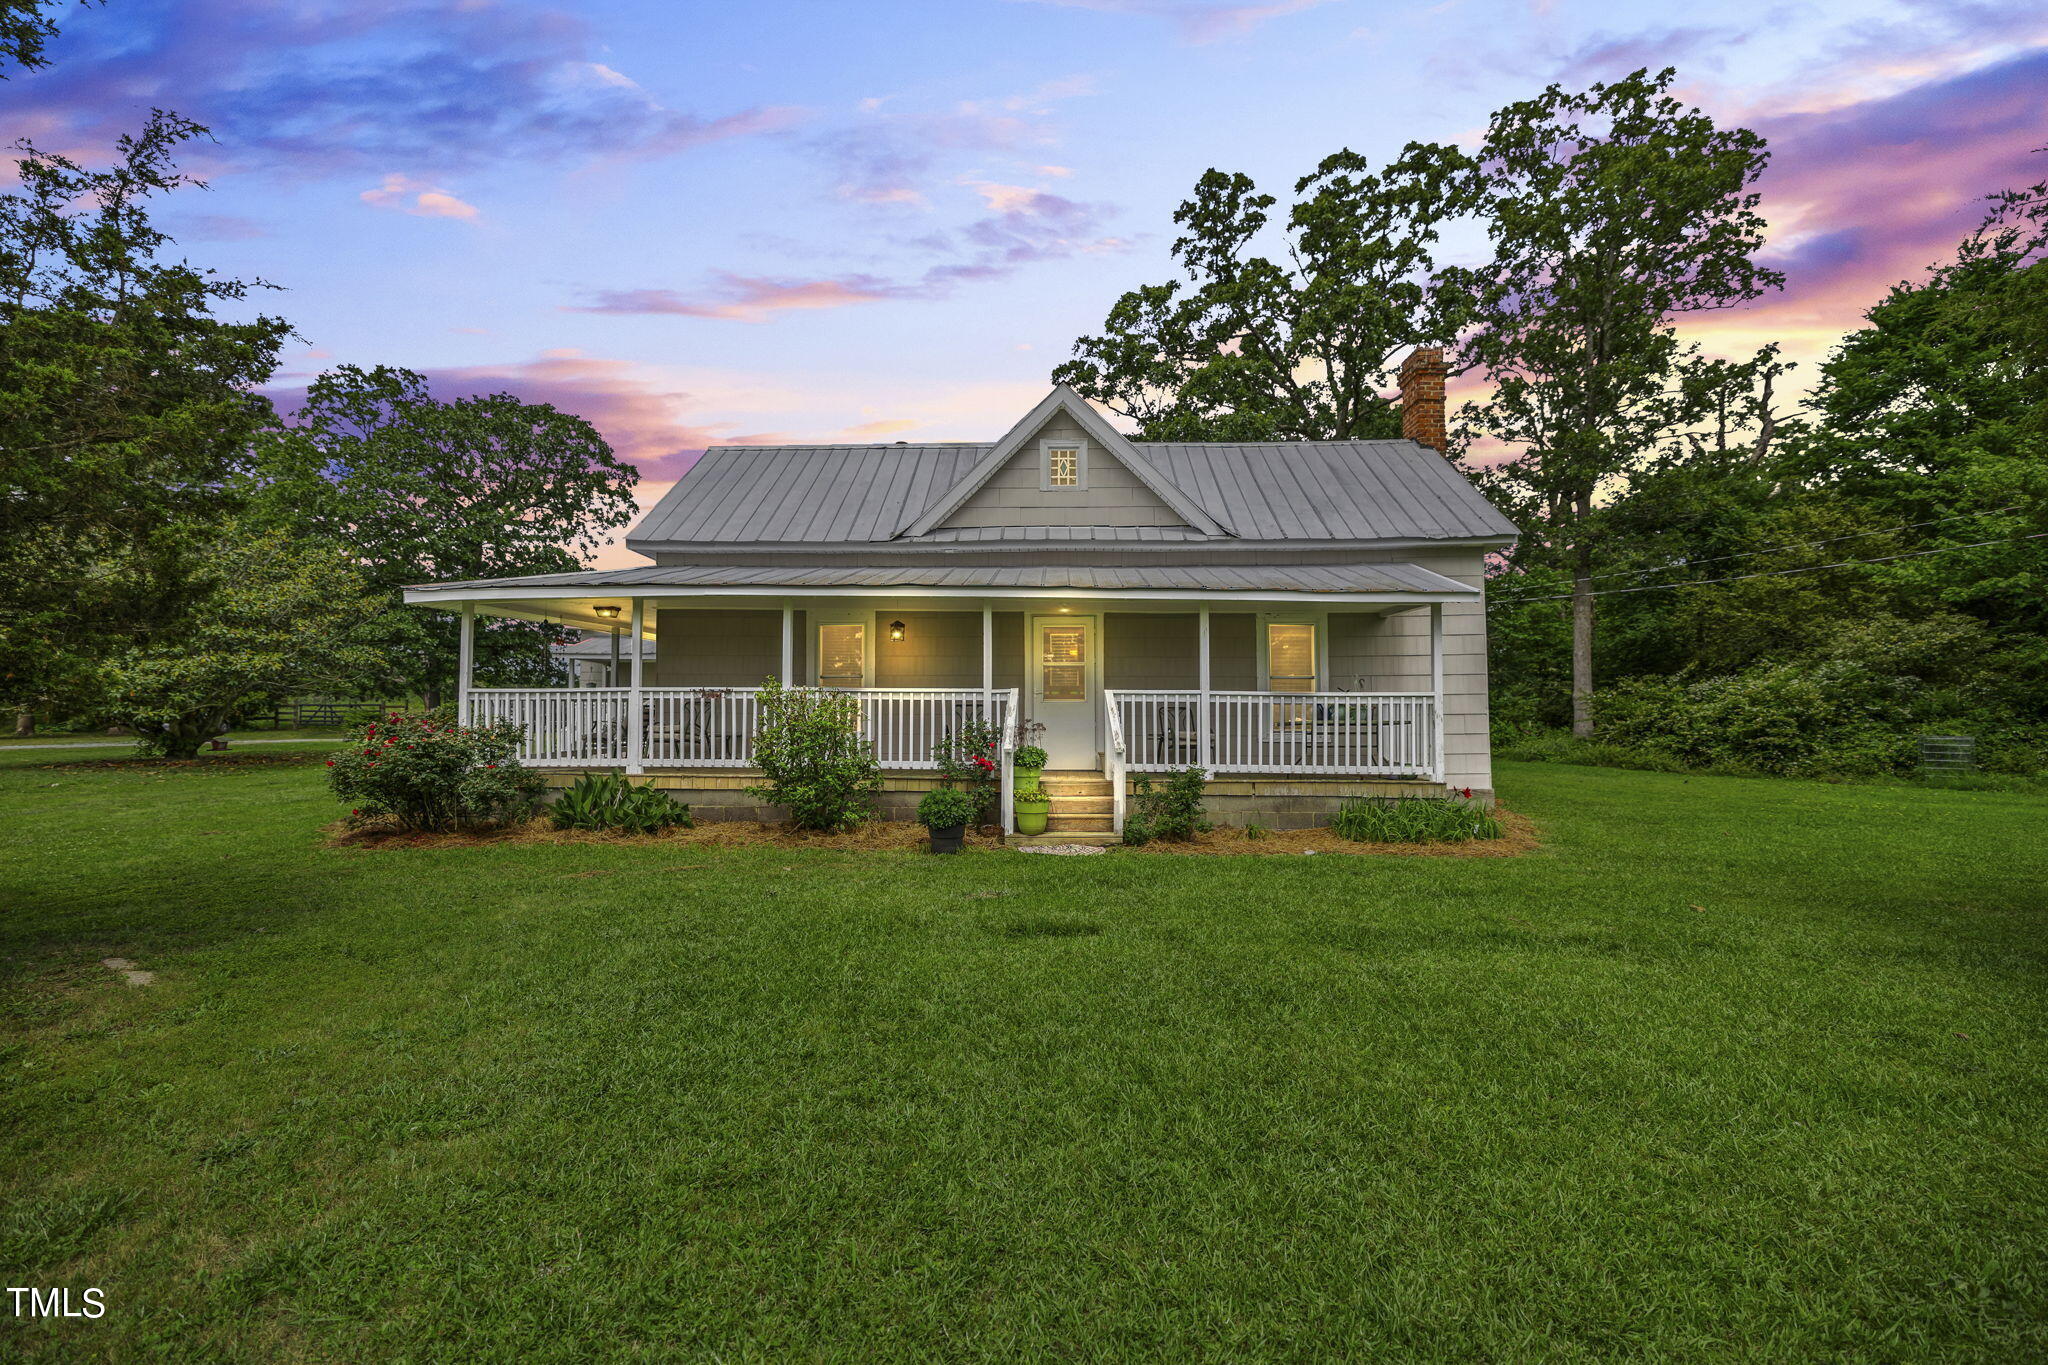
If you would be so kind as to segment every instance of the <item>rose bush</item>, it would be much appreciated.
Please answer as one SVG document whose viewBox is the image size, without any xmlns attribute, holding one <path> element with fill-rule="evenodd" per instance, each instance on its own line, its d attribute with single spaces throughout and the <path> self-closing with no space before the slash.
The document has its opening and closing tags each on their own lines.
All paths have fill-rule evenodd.
<svg viewBox="0 0 2048 1365">
<path fill-rule="evenodd" d="M 499 825 L 532 814 L 546 786 L 540 774 L 522 766 L 515 758 L 524 728 L 511 721 L 464 727 L 445 715 L 411 716 L 392 714 L 366 724 L 327 765 L 330 784 L 336 795 L 351 806 L 351 825 L 389 819 L 408 831 L 441 831 Z"/>
</svg>

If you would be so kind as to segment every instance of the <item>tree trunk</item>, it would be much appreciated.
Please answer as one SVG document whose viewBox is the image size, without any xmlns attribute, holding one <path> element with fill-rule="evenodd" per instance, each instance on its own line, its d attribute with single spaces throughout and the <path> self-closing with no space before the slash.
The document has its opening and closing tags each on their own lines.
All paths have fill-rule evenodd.
<svg viewBox="0 0 2048 1365">
<path fill-rule="evenodd" d="M 17 710 L 15 721 L 15 737 L 20 738 L 32 737 L 34 732 L 35 720 L 34 712 L 26 707 Z"/>
<path fill-rule="evenodd" d="M 422 704 L 423 710 L 430 712 L 437 708 L 440 704 L 440 689 L 433 687 L 428 687 L 422 691 Z"/>
<path fill-rule="evenodd" d="M 1571 677 L 1572 734 L 1579 739 L 1591 738 L 1594 732 L 1593 697 L 1594 682 L 1593 647 L 1595 612 L 1590 547 L 1580 538 L 1573 546 Z"/>
</svg>

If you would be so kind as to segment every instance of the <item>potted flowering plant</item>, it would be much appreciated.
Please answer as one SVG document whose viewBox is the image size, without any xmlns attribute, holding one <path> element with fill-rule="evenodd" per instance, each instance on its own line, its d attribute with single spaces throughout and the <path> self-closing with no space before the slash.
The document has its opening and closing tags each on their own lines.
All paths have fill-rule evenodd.
<svg viewBox="0 0 2048 1365">
<path fill-rule="evenodd" d="M 1024 835 L 1039 835 L 1045 832 L 1051 801 L 1039 784 L 1037 770 L 1025 770 L 1020 779 L 1020 784 L 1013 796 L 1017 832 Z"/>
<path fill-rule="evenodd" d="M 1047 751 L 1038 745 L 1022 745 L 1014 752 L 1013 765 L 1019 772 L 1043 770 L 1048 760 Z"/>
<path fill-rule="evenodd" d="M 916 819 L 928 829 L 931 853 L 956 854 L 962 851 L 966 824 L 976 815 L 977 803 L 968 793 L 949 787 L 942 787 L 927 793 L 918 804 Z"/>
</svg>

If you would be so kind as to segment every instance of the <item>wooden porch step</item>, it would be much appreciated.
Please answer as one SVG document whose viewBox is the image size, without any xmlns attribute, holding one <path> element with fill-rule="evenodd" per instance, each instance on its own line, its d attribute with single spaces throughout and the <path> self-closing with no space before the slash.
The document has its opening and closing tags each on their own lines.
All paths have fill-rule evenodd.
<svg viewBox="0 0 2048 1365">
<path fill-rule="evenodd" d="M 1100 795 L 1048 793 L 1050 802 L 1049 811 L 1050 815 L 1088 815 L 1113 813 L 1113 795 L 1106 792 Z"/>
<path fill-rule="evenodd" d="M 1074 771 L 1048 771 L 1041 773 L 1040 786 L 1049 796 L 1080 795 L 1108 795 L 1111 791 L 1111 784 L 1102 774 L 1088 770 Z"/>
<path fill-rule="evenodd" d="M 1048 834 L 1092 832 L 1111 833 L 1112 818 L 1111 814 L 1065 814 L 1055 811 L 1049 813 L 1046 828 Z"/>
<path fill-rule="evenodd" d="M 1121 843 L 1121 836 L 1113 833 L 1093 832 L 1069 832 L 1058 834 L 1050 833 L 1034 836 L 1011 835 L 1007 842 L 1010 847 L 1019 848 L 1041 845 L 1079 844 L 1102 846 L 1113 846 Z"/>
</svg>

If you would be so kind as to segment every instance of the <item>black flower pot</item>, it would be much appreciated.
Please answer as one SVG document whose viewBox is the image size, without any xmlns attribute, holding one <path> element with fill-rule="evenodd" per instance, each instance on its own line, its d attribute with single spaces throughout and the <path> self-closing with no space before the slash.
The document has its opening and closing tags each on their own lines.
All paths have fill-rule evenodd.
<svg viewBox="0 0 2048 1365">
<path fill-rule="evenodd" d="M 946 827 L 933 827 L 929 829 L 930 851 L 935 854 L 959 854 L 964 847 L 965 823 Z"/>
</svg>

